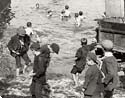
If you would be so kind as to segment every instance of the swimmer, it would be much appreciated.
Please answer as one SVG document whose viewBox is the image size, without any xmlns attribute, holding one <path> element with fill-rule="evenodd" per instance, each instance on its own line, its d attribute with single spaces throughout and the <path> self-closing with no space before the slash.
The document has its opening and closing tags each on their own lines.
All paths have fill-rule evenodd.
<svg viewBox="0 0 125 98">
<path fill-rule="evenodd" d="M 47 12 L 47 16 L 48 18 L 52 17 L 53 13 L 52 10 L 50 10 Z"/>
<path fill-rule="evenodd" d="M 79 28 L 82 24 L 83 19 L 85 19 L 85 18 L 82 11 L 79 11 L 79 15 L 77 21 L 77 25 Z"/>
<path fill-rule="evenodd" d="M 61 20 L 65 20 L 64 19 L 65 10 L 62 10 L 60 16 Z"/>
</svg>

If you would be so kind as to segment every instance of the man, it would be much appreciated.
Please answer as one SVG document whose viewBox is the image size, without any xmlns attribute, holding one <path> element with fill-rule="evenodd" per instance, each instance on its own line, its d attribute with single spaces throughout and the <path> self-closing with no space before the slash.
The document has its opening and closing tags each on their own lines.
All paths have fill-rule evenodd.
<svg viewBox="0 0 125 98">
<path fill-rule="evenodd" d="M 113 45 L 112 41 L 108 40 L 103 40 L 101 44 L 102 48 L 103 46 L 104 52 L 104 56 L 102 64 L 102 72 L 104 73 L 105 77 L 104 76 L 102 83 L 103 81 L 104 89 L 104 98 L 112 98 L 114 89 L 117 87 L 118 81 L 118 73 L 117 75 L 118 69 L 118 64 L 115 57 L 114 57 L 112 53 Z"/>
<path fill-rule="evenodd" d="M 29 50 L 29 46 L 30 42 L 29 38 L 26 34 L 24 27 L 23 28 L 22 26 L 17 29 L 17 34 L 12 37 L 11 38 L 11 39 L 8 44 L 8 49 L 10 50 L 10 54 L 14 57 L 15 57 L 16 63 L 16 68 L 17 66 L 16 71 L 16 76 L 19 76 L 20 71 L 22 66 L 21 61 L 21 57 L 24 59 L 25 63 L 23 70 L 23 73 L 25 73 L 26 66 L 27 65 L 29 65 L 31 61 L 30 60 L 28 56 L 27 51 Z"/>
<path fill-rule="evenodd" d="M 49 98 L 49 91 L 50 93 L 49 87 L 46 81 L 46 72 L 48 65 L 49 67 L 50 57 L 51 59 L 50 55 L 54 53 L 58 54 L 59 52 L 59 45 L 55 44 L 57 43 L 53 43 L 50 45 L 43 45 L 40 49 L 40 45 L 37 43 L 33 43 L 31 46 L 31 50 L 32 50 L 35 56 L 34 59 L 33 73 L 30 75 L 33 76 L 32 82 L 30 90 L 31 92 L 32 98 Z"/>
</svg>

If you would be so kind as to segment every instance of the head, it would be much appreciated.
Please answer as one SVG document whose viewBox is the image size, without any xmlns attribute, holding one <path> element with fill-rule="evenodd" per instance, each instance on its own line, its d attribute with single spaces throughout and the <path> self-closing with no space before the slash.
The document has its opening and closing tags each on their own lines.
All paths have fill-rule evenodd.
<svg viewBox="0 0 125 98">
<path fill-rule="evenodd" d="M 75 18 L 79 16 L 79 14 L 77 13 L 75 13 Z"/>
<path fill-rule="evenodd" d="M 32 27 L 32 23 L 31 22 L 27 22 L 27 27 Z"/>
<path fill-rule="evenodd" d="M 87 63 L 89 66 L 99 63 L 97 61 L 97 57 L 95 53 L 90 53 L 92 52 L 88 53 L 87 59 Z"/>
<path fill-rule="evenodd" d="M 53 12 L 52 11 L 52 10 L 48 10 L 48 14 Z"/>
<path fill-rule="evenodd" d="M 106 51 L 112 51 L 113 47 L 113 42 L 110 40 L 103 40 L 101 43 L 102 48 Z"/>
<path fill-rule="evenodd" d="M 81 41 L 81 45 L 87 45 L 87 39 L 86 38 L 82 38 Z"/>
<path fill-rule="evenodd" d="M 17 35 L 20 37 L 24 37 L 26 33 L 25 28 L 22 26 L 20 26 L 17 30 Z"/>
<path fill-rule="evenodd" d="M 55 43 L 53 43 L 50 45 L 51 51 L 52 52 L 58 54 L 60 49 L 59 45 Z"/>
<path fill-rule="evenodd" d="M 30 48 L 32 51 L 34 55 L 40 54 L 40 45 L 41 44 L 37 43 L 34 42 L 30 47 Z"/>
<path fill-rule="evenodd" d="M 65 5 L 65 9 L 67 9 L 68 11 L 69 7 L 68 5 L 67 5 Z"/>
<path fill-rule="evenodd" d="M 79 11 L 79 15 L 82 16 L 83 14 L 83 12 L 81 11 Z"/>
<path fill-rule="evenodd" d="M 62 9 L 61 14 L 64 14 L 65 12 L 65 10 L 63 10 Z"/>
</svg>

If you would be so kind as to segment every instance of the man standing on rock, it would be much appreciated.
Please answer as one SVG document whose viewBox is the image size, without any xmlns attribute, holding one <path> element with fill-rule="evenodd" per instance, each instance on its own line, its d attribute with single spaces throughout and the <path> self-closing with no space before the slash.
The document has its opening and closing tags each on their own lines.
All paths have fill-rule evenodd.
<svg viewBox="0 0 125 98">
<path fill-rule="evenodd" d="M 22 66 L 21 61 L 21 56 L 24 60 L 26 65 L 24 65 L 23 70 L 23 72 L 25 72 L 26 66 L 30 64 L 31 62 L 30 58 L 28 56 L 27 52 L 29 49 L 30 39 L 26 34 L 25 30 L 23 26 L 20 26 L 17 30 L 17 34 L 12 37 L 11 38 L 11 39 L 8 44 L 8 49 L 10 50 L 10 54 L 14 57 L 15 57 L 16 63 L 16 68 L 17 66 L 16 71 L 16 76 L 19 76 L 20 71 Z"/>
<path fill-rule="evenodd" d="M 49 86 L 46 81 L 46 72 L 48 65 L 49 67 L 50 58 L 52 57 L 50 57 L 52 53 L 54 53 L 58 54 L 59 52 L 59 45 L 55 43 L 53 43 L 49 45 L 44 45 L 41 47 L 40 47 L 39 43 L 35 43 L 30 46 L 32 47 L 30 47 L 34 54 L 35 55 L 34 60 L 33 73 L 29 75 L 32 76 L 33 76 L 31 87 L 30 89 L 31 91 L 32 98 L 49 98 L 49 92 L 50 94 Z"/>
</svg>

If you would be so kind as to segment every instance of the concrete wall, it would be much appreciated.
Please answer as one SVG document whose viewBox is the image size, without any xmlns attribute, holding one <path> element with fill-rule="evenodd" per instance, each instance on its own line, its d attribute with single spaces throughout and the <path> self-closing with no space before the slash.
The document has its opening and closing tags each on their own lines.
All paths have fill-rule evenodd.
<svg viewBox="0 0 125 98">
<path fill-rule="evenodd" d="M 124 2 L 125 0 L 105 0 L 105 5 L 106 15 L 109 17 L 124 17 Z"/>
</svg>

